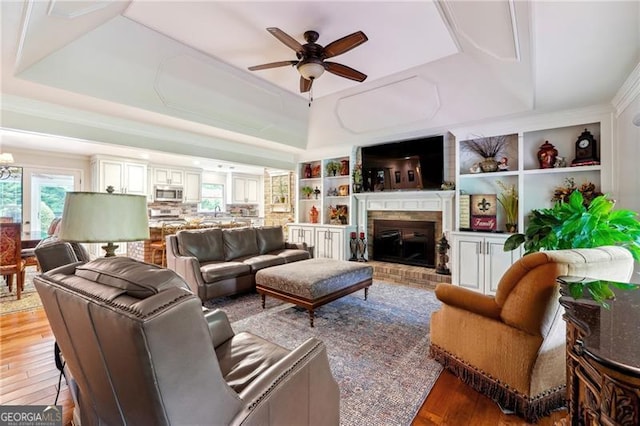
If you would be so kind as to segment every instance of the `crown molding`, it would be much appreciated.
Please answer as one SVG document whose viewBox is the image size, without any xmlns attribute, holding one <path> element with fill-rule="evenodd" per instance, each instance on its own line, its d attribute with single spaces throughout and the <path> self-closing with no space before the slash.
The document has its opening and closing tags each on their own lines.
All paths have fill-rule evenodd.
<svg viewBox="0 0 640 426">
<path fill-rule="evenodd" d="M 617 118 L 640 94 L 640 63 L 638 63 L 625 82 L 620 88 L 614 97 L 611 102 L 615 109 Z"/>
</svg>

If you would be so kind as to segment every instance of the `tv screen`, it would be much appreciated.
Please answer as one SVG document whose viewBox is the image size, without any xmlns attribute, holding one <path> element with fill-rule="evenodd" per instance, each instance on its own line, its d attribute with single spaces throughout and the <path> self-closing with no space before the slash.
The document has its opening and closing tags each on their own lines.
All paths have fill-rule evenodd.
<svg viewBox="0 0 640 426">
<path fill-rule="evenodd" d="M 439 136 L 429 137 L 370 146 L 361 148 L 362 157 L 363 191 L 368 192 L 402 190 L 440 189 L 444 176 L 444 136 Z"/>
</svg>

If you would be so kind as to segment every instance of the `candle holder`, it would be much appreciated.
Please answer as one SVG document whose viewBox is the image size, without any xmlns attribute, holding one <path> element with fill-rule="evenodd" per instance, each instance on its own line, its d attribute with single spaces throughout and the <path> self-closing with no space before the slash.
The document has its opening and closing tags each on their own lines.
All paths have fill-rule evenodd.
<svg viewBox="0 0 640 426">
<path fill-rule="evenodd" d="M 359 238 L 357 241 L 357 247 L 359 256 L 358 259 L 359 262 L 367 262 L 367 260 L 365 257 L 367 245 L 366 246 L 366 241 L 364 232 L 359 233 Z"/>
<path fill-rule="evenodd" d="M 348 261 L 357 261 L 358 259 L 358 240 L 356 236 L 356 232 L 351 232 L 350 235 L 350 240 L 349 244 L 351 255 L 351 256 Z"/>
</svg>

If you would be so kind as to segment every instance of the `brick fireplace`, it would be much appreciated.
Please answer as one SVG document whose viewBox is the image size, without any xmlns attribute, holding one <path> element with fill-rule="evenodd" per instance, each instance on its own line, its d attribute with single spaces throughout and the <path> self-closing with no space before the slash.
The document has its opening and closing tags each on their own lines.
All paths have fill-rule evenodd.
<svg viewBox="0 0 640 426">
<path fill-rule="evenodd" d="M 384 220 L 401 221 L 410 227 L 411 222 L 434 222 L 434 240 L 431 244 L 437 256 L 436 244 L 443 234 L 448 238 L 453 226 L 453 201 L 454 191 L 396 191 L 390 192 L 356 193 L 355 220 L 359 232 L 364 232 L 367 237 L 367 248 L 369 260 L 375 258 L 374 237 L 374 220 Z M 376 271 L 380 268 L 385 279 L 394 279 L 388 272 L 392 271 L 398 277 L 397 281 L 432 286 L 439 282 L 450 282 L 450 276 L 436 275 L 434 271 L 430 268 L 419 266 L 407 266 L 385 259 L 384 263 L 376 261 L 372 262 L 374 266 L 374 276 L 381 276 Z"/>
</svg>

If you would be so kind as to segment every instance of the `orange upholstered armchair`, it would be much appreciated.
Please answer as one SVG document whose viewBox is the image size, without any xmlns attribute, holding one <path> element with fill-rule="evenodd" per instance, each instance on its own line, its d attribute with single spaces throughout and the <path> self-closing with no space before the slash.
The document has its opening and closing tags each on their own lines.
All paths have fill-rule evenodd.
<svg viewBox="0 0 640 426">
<path fill-rule="evenodd" d="M 450 284 L 438 284 L 435 295 L 444 305 L 431 316 L 431 355 L 466 383 L 495 401 L 504 409 L 515 412 L 531 422 L 555 409 L 565 405 L 566 372 L 565 349 L 566 331 L 556 278 L 565 275 L 588 276 L 600 279 L 627 281 L 633 272 L 633 258 L 627 250 L 620 247 L 606 246 L 601 248 L 548 251 L 526 255 L 510 267 L 501 278 L 495 297 L 484 295 Z"/>
</svg>

